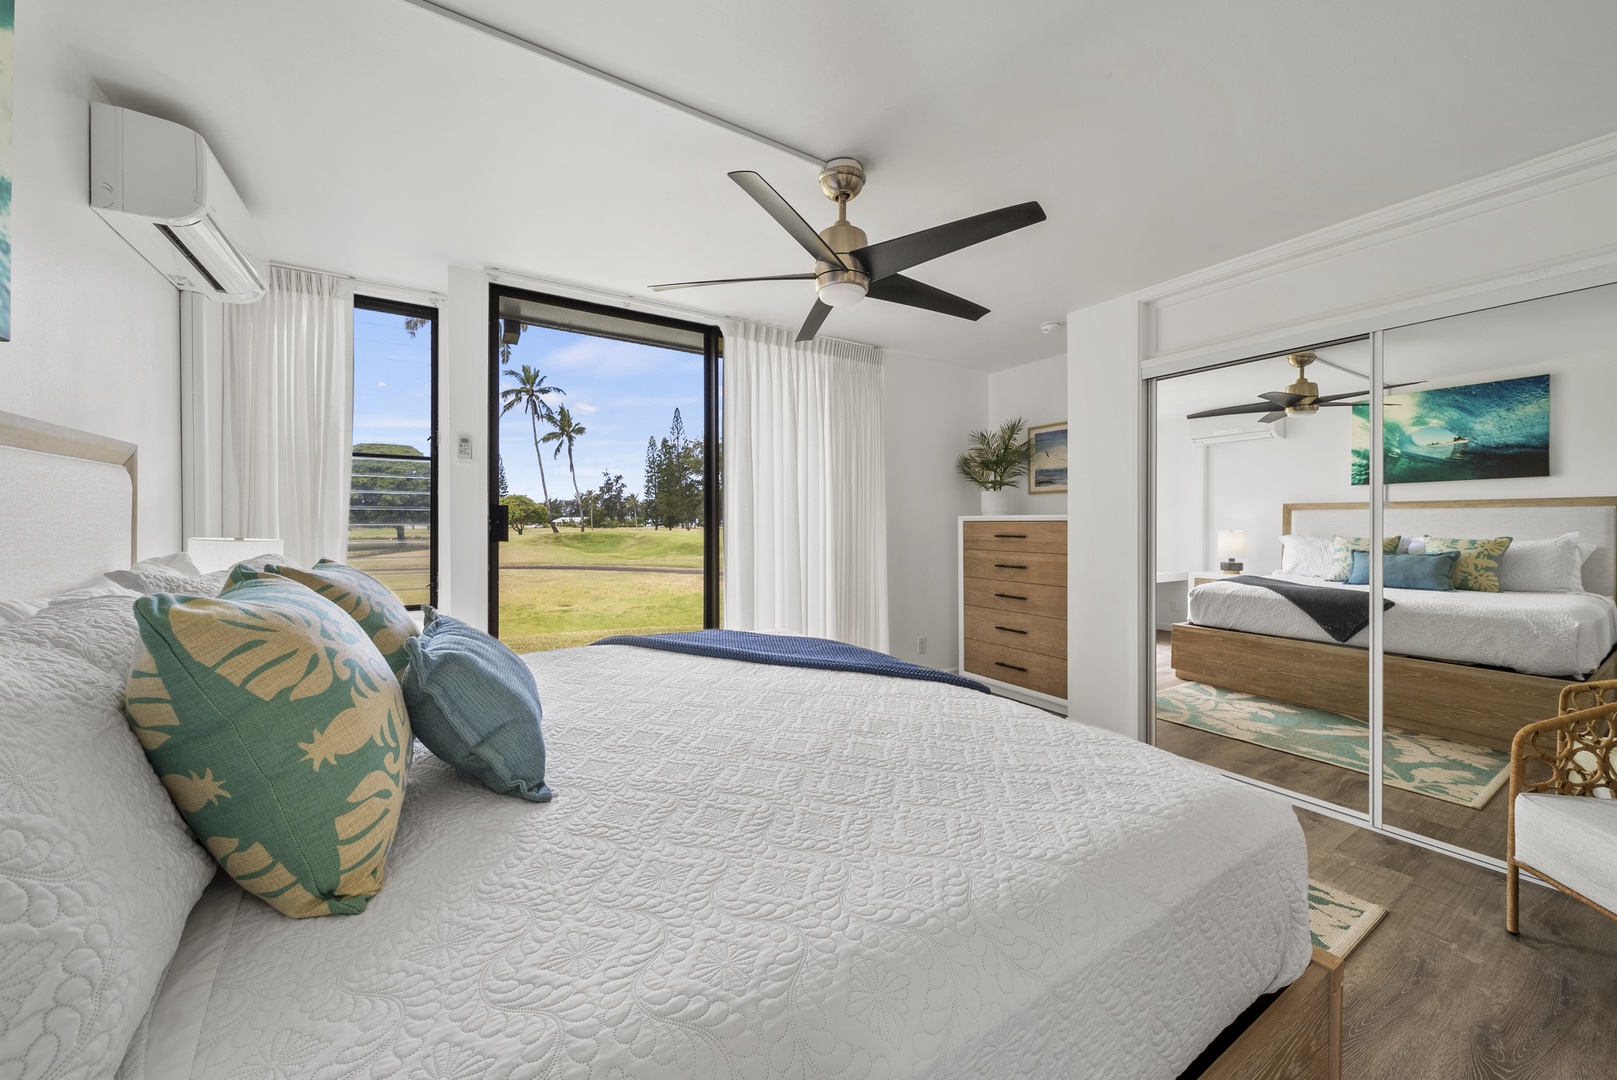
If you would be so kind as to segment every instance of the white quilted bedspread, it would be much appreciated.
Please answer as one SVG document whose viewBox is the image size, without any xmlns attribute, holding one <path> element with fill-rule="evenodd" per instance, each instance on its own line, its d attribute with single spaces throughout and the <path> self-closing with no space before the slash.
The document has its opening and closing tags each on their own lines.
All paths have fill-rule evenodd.
<svg viewBox="0 0 1617 1080">
<path fill-rule="evenodd" d="M 293 921 L 217 882 L 197 907 L 176 963 L 120 1075 L 128 1080 L 271 1077 L 529 1078 L 994 1077 L 1171 1078 L 1256 997 L 1299 976 L 1309 959 L 1305 843 L 1284 801 L 1138 743 L 971 690 L 878 677 L 760 666 L 621 647 L 590 647 L 530 657 L 543 700 L 554 803 L 541 806 L 486 792 L 423 753 L 413 771 L 385 889 L 362 916 Z"/>
</svg>

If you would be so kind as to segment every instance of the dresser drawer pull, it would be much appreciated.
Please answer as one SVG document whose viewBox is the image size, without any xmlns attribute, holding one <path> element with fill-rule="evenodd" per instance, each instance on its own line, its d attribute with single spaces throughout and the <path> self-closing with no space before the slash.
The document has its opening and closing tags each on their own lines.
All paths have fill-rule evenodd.
<svg viewBox="0 0 1617 1080">
<path fill-rule="evenodd" d="M 1000 598 L 1021 601 L 1027 601 L 1027 597 L 1018 595 L 999 593 L 992 594 L 997 598 Z"/>
<path fill-rule="evenodd" d="M 1028 569 L 1027 565 L 1015 564 L 1005 564 L 998 563 L 994 564 L 995 568 L 1000 568 L 1024 570 Z"/>
<path fill-rule="evenodd" d="M 1028 534 L 994 534 L 994 538 L 1005 538 L 1024 539 L 1028 538 Z"/>
<path fill-rule="evenodd" d="M 993 628 L 997 630 L 1026 636 L 1029 632 L 1028 631 L 1004 626 L 997 625 Z"/>
<path fill-rule="evenodd" d="M 995 666 L 996 666 L 1025 673 L 1029 670 L 1027 668 L 1002 662 L 995 662 Z"/>
</svg>

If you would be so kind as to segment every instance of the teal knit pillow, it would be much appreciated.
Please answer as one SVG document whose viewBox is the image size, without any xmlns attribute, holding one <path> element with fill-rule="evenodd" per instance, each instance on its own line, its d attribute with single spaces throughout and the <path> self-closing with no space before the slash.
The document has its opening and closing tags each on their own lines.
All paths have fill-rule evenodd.
<svg viewBox="0 0 1617 1080">
<path fill-rule="evenodd" d="M 291 917 L 359 913 L 382 885 L 385 862 L 398 821 L 412 736 L 400 688 L 389 666 L 361 628 L 335 604 L 296 582 L 272 575 L 238 582 L 213 599 L 154 594 L 133 602 L 143 647 L 127 682 L 125 712 L 152 766 L 197 837 L 240 886 Z"/>
</svg>

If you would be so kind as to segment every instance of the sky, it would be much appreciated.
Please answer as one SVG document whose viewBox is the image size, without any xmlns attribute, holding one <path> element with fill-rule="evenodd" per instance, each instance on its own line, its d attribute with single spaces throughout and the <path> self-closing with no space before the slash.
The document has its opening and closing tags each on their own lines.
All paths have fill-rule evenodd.
<svg viewBox="0 0 1617 1080">
<path fill-rule="evenodd" d="M 623 475 L 628 492 L 642 493 L 646 438 L 666 436 L 676 407 L 680 409 L 688 438 L 700 438 L 703 425 L 703 356 L 695 354 L 529 326 L 513 349 L 509 367 L 535 366 L 566 393 L 550 398 L 552 404 L 566 404 L 586 431 L 574 445 L 580 490 L 598 488 L 604 468 Z M 413 340 L 403 330 L 404 317 L 355 309 L 355 393 L 354 442 L 404 443 L 426 452 L 430 430 L 430 344 L 424 330 Z M 510 492 L 543 499 L 528 416 L 515 410 L 500 418 L 499 437 Z M 572 496 L 565 449 L 557 459 L 553 443 L 543 447 L 551 497 Z M 502 376 L 502 389 L 513 381 Z"/>
</svg>

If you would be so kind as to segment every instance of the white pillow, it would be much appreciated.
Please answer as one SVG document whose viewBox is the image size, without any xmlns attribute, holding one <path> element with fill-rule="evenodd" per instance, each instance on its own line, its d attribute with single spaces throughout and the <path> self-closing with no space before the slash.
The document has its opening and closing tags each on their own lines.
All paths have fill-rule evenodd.
<svg viewBox="0 0 1617 1080">
<path fill-rule="evenodd" d="M 1550 540 L 1515 540 L 1498 561 L 1498 573 L 1501 591 L 1524 592 L 1583 592 L 1581 569 L 1583 560 L 1580 556 L 1579 533 L 1571 532 Z"/>
<path fill-rule="evenodd" d="M 201 576 L 202 572 L 185 552 L 180 552 L 167 555 L 145 559 L 134 564 L 130 569 L 138 571 L 161 570 L 193 577 Z"/>
<path fill-rule="evenodd" d="M 121 709 L 124 681 L 69 652 L 11 638 L 28 620 L 0 628 L 0 834 L 0 937 L 8 962 L 0 1037 L 0 1060 L 21 1064 L 27 1076 L 111 1076 L 118 1067 L 178 944 L 187 915 L 214 872 L 212 859 L 196 844 L 126 724 Z"/>
<path fill-rule="evenodd" d="M 143 562 L 125 570 L 107 572 L 104 576 L 111 581 L 145 595 L 162 593 L 180 595 L 216 597 L 224 590 L 234 566 L 203 575 L 192 575 L 171 567 L 147 567 Z M 260 569 L 268 565 L 278 565 L 299 568 L 299 564 L 285 556 L 266 554 L 253 557 L 238 564 Z"/>
<path fill-rule="evenodd" d="M 1302 576 L 1324 579 L 1330 575 L 1333 558 L 1333 539 L 1328 537 L 1302 536 L 1288 534 L 1280 537 L 1282 548 L 1282 572 Z"/>
<path fill-rule="evenodd" d="M 52 595 L 21 600 L 0 600 L 0 626 L 31 617 L 53 604 L 91 597 L 116 596 L 131 599 L 140 594 L 110 581 Z"/>
</svg>

